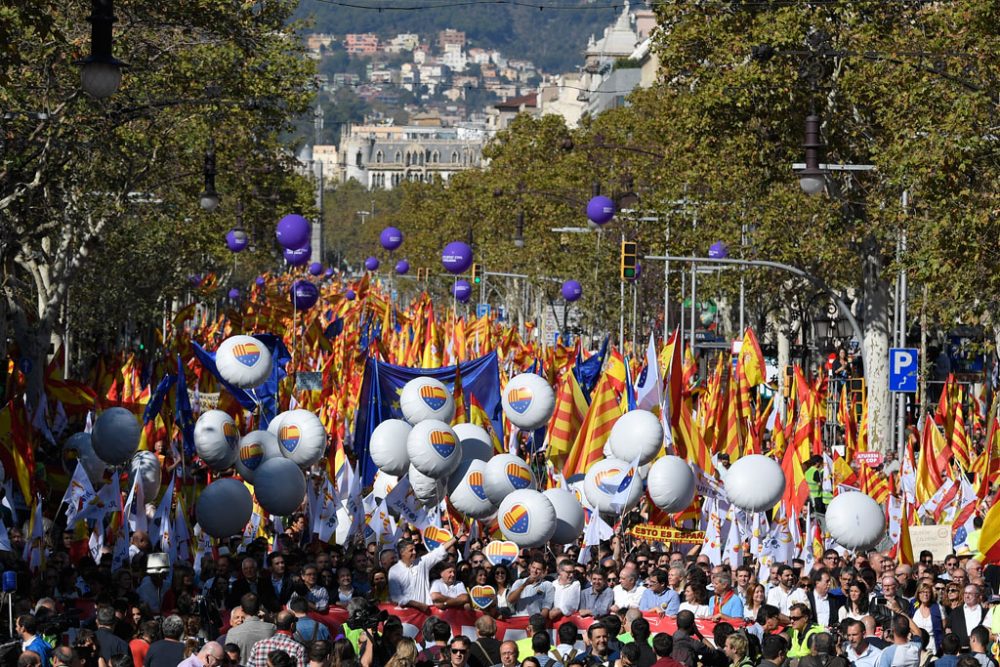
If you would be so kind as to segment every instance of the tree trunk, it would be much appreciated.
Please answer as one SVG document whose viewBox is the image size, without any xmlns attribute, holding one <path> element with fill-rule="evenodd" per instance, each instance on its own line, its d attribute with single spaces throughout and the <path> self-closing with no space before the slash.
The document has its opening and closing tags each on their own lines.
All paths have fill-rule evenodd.
<svg viewBox="0 0 1000 667">
<path fill-rule="evenodd" d="M 871 236 L 867 236 L 862 247 L 862 278 L 864 314 L 863 324 L 864 376 L 867 384 L 869 449 L 885 452 L 892 447 L 892 425 L 890 421 L 890 398 L 888 381 L 889 315 L 889 284 L 884 278 L 882 256 L 877 240 Z"/>
</svg>

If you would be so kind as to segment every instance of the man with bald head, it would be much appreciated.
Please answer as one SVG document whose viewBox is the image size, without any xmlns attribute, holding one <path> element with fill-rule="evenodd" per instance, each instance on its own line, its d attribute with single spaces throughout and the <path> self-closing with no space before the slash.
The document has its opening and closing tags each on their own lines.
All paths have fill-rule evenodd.
<svg viewBox="0 0 1000 667">
<path fill-rule="evenodd" d="M 256 642 L 250 652 L 245 667 L 268 667 L 268 656 L 272 651 L 279 650 L 284 651 L 297 662 L 297 667 L 306 667 L 308 660 L 304 645 L 294 639 L 294 635 L 296 624 L 296 616 L 291 611 L 283 610 L 276 615 L 275 622 L 276 631 L 273 636 Z"/>
<path fill-rule="evenodd" d="M 177 667 L 216 667 L 222 665 L 225 660 L 225 653 L 222 645 L 214 641 L 208 641 L 198 653 L 193 655 L 179 663 Z"/>
</svg>

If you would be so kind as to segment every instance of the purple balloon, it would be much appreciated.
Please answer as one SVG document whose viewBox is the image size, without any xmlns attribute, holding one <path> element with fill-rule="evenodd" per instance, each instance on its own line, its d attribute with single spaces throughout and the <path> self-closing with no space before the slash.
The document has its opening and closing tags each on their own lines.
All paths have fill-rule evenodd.
<svg viewBox="0 0 1000 667">
<path fill-rule="evenodd" d="M 327 279 L 328 278 L 332 277 L 334 275 L 334 271 L 333 267 L 329 267 L 325 269 L 324 275 Z"/>
<path fill-rule="evenodd" d="M 392 251 L 398 248 L 403 242 L 403 233 L 397 228 L 389 226 L 383 229 L 380 235 L 380 243 L 383 248 L 389 251 Z"/>
<path fill-rule="evenodd" d="M 376 271 L 379 267 L 380 263 L 377 257 L 371 256 L 365 260 L 364 265 L 367 271 Z"/>
<path fill-rule="evenodd" d="M 470 299 L 472 292 L 472 288 L 469 282 L 463 279 L 459 279 L 455 283 L 452 290 L 456 300 L 462 303 L 466 303 Z"/>
<path fill-rule="evenodd" d="M 299 310 L 307 310 L 316 304 L 319 297 L 319 291 L 317 287 L 307 280 L 300 280 L 293 283 L 291 291 L 291 300 L 295 308 Z"/>
<path fill-rule="evenodd" d="M 578 281 L 570 279 L 564 282 L 561 288 L 561 293 L 564 299 L 568 302 L 576 302 L 582 295 L 582 286 Z"/>
<path fill-rule="evenodd" d="M 240 290 L 237 288 L 233 288 L 229 290 L 228 294 L 229 298 L 234 300 L 239 299 L 240 295 Z"/>
<path fill-rule="evenodd" d="M 614 202 L 609 198 L 603 195 L 599 195 L 594 197 L 588 202 L 586 211 L 588 219 L 599 225 L 603 225 L 611 221 L 615 214 L 616 210 Z"/>
<path fill-rule="evenodd" d="M 322 274 L 323 270 L 322 264 L 318 262 L 314 262 L 309 265 L 308 272 L 314 276 L 318 276 Z"/>
<path fill-rule="evenodd" d="M 286 248 L 283 252 L 284 257 L 287 263 L 293 266 L 302 266 L 308 263 L 311 255 L 311 247 L 307 245 L 304 247 L 293 249 Z"/>
<path fill-rule="evenodd" d="M 225 238 L 226 244 L 229 250 L 234 253 L 238 253 L 245 249 L 249 243 L 249 238 L 245 231 L 239 228 L 233 228 L 226 233 Z"/>
<path fill-rule="evenodd" d="M 728 257 L 728 247 L 723 241 L 717 241 L 710 246 L 708 256 L 711 258 L 723 259 Z"/>
<path fill-rule="evenodd" d="M 300 248 L 309 243 L 311 231 L 311 225 L 307 219 L 300 215 L 296 214 L 290 214 L 281 219 L 278 224 L 276 230 L 277 240 L 282 247 L 288 249 L 295 249 Z"/>
<path fill-rule="evenodd" d="M 404 259 L 397 262 L 395 268 L 396 273 L 400 275 L 406 275 L 410 268 L 409 262 Z"/>
<path fill-rule="evenodd" d="M 467 243 L 460 241 L 454 241 L 445 246 L 442 253 L 442 262 L 446 270 L 453 274 L 460 274 L 465 272 L 472 263 L 473 255 L 472 249 Z"/>
<path fill-rule="evenodd" d="M 258 276 L 255 280 L 256 285 L 262 287 L 266 284 L 266 279 L 262 276 Z"/>
<path fill-rule="evenodd" d="M 634 276 L 628 281 L 632 282 L 636 282 L 640 278 L 642 270 L 642 265 L 638 261 L 636 264 Z"/>
<path fill-rule="evenodd" d="M 189 281 L 193 286 L 198 286 L 202 283 L 203 278 L 201 274 L 194 274 L 189 276 Z"/>
<path fill-rule="evenodd" d="M 344 294 L 346 299 L 349 301 L 351 301 L 355 300 L 356 296 L 355 292 L 351 289 L 347 289 Z"/>
</svg>

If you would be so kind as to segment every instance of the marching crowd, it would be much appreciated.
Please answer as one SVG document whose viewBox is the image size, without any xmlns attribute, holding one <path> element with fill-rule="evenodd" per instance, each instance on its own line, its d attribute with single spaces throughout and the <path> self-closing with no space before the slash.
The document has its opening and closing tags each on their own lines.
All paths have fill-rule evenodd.
<svg viewBox="0 0 1000 667">
<path fill-rule="evenodd" d="M 577 546 L 520 551 L 512 562 L 495 564 L 483 553 L 484 543 L 458 536 L 428 552 L 416 531 L 404 531 L 402 540 L 388 548 L 358 542 L 345 548 L 308 539 L 305 517 L 295 514 L 272 548 L 262 537 L 231 551 L 224 547 L 199 559 L 199 569 L 152 551 L 149 537 L 141 531 L 132 535 L 130 567 L 112 570 L 110 553 L 95 562 L 86 550 L 75 549 L 68 533 L 60 544 L 50 544 L 44 566 L 35 574 L 8 552 L 5 569 L 18 573 L 16 589 L 8 596 L 15 637 L 4 655 L 20 667 L 564 667 L 919 667 L 933 662 L 940 667 L 998 667 L 992 646 L 1000 628 L 1000 614 L 993 615 L 1000 569 L 953 555 L 939 563 L 926 551 L 914 565 L 900 564 L 886 553 L 870 552 L 845 559 L 833 549 L 808 568 L 799 560 L 773 565 L 762 573 L 747 565 L 714 564 L 695 548 L 686 553 L 616 538 L 581 553 Z M 475 636 L 457 634 L 438 612 L 476 609 Z M 427 615 L 422 628 L 406 627 L 399 616 L 407 607 Z M 525 631 L 498 636 L 498 624 L 523 616 Z M 671 633 L 651 631 L 669 618 Z M 470 593 L 493 589 L 488 599 Z M 21 534 L 11 531 L 15 552 Z"/>
</svg>

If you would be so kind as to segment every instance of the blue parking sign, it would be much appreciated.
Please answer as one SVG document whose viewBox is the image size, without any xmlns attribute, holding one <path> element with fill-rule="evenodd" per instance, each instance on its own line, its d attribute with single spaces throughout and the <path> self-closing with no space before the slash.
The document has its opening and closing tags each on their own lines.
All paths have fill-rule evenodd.
<svg viewBox="0 0 1000 667">
<path fill-rule="evenodd" d="M 912 393 L 917 392 L 918 362 L 918 350 L 914 348 L 889 348 L 889 388 L 891 392 Z"/>
</svg>

